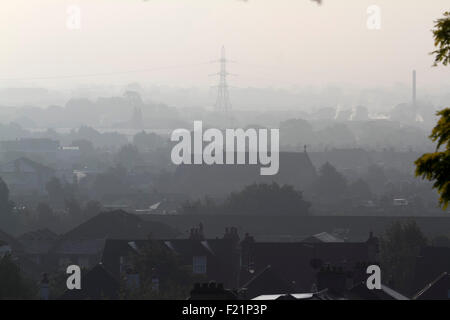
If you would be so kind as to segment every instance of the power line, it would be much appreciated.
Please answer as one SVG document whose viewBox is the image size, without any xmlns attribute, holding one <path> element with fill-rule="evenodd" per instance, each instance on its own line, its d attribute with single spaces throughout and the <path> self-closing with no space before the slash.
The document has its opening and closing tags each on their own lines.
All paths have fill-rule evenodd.
<svg viewBox="0 0 450 320">
<path fill-rule="evenodd" d="M 131 70 L 111 72 L 86 74 L 70 75 L 45 76 L 30 77 L 24 78 L 0 78 L 0 81 L 17 81 L 38 80 L 62 79 L 77 78 L 92 77 L 96 77 L 116 75 L 145 72 L 160 70 L 171 69 L 183 68 L 188 67 L 197 67 L 197 66 L 209 64 L 209 62 L 205 62 L 203 63 L 192 64 L 182 65 L 177 65 L 157 67 L 142 69 Z"/>
</svg>

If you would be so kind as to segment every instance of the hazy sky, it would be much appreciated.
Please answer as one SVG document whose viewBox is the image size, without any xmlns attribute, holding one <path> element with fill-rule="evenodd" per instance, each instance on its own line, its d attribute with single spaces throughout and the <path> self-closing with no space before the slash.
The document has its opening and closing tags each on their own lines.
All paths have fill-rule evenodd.
<svg viewBox="0 0 450 320">
<path fill-rule="evenodd" d="M 218 65 L 208 63 L 219 56 L 221 46 L 225 45 L 228 57 L 238 62 L 229 66 L 229 71 L 239 75 L 228 80 L 237 87 L 258 87 L 267 86 L 282 87 L 330 84 L 349 84 L 365 86 L 386 86 L 398 82 L 409 83 L 412 68 L 417 69 L 419 85 L 433 87 L 450 83 L 450 67 L 431 68 L 433 59 L 428 53 L 434 49 L 431 30 L 434 21 L 450 8 L 448 0 L 323 0 L 321 7 L 309 0 L 105 0 L 2 0 L 0 4 L 0 86 L 39 85 L 45 86 L 91 84 L 118 84 L 136 81 L 146 84 L 161 84 L 188 87 L 213 85 L 217 79 L 208 75 L 218 71 Z M 366 25 L 368 15 L 366 11 L 369 5 L 378 5 L 381 9 L 381 30 L 369 30 Z M 81 27 L 78 31 L 67 28 L 67 7 L 76 4 L 81 10 Z M 43 77 L 112 73 L 120 74 L 58 79 L 29 79 Z M 119 73 L 137 70 L 145 72 Z"/>
</svg>

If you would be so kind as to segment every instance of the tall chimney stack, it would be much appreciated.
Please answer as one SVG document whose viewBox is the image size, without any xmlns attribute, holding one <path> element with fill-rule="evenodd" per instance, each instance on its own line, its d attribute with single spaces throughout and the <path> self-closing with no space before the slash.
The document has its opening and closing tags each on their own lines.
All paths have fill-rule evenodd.
<svg viewBox="0 0 450 320">
<path fill-rule="evenodd" d="M 413 106 L 416 106 L 416 70 L 413 70 L 413 74 L 411 75 L 413 75 L 412 84 L 412 100 Z"/>
</svg>

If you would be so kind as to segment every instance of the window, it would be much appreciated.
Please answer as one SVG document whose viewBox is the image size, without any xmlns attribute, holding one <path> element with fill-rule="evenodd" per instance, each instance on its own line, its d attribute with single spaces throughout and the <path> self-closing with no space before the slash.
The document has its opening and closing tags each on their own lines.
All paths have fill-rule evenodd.
<svg viewBox="0 0 450 320">
<path fill-rule="evenodd" d="M 193 259 L 193 273 L 196 274 L 205 274 L 206 272 L 207 260 L 206 256 L 194 256 Z"/>
</svg>

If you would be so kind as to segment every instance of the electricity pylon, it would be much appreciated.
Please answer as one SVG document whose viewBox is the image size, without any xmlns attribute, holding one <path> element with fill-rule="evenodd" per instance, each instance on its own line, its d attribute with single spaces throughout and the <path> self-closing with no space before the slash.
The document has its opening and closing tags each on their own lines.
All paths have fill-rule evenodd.
<svg viewBox="0 0 450 320">
<path fill-rule="evenodd" d="M 227 62 L 233 62 L 226 59 L 225 54 L 225 50 L 224 46 L 222 46 L 220 59 L 212 62 L 220 62 L 220 71 L 213 75 L 219 75 L 219 82 L 217 86 L 218 89 L 215 107 L 217 111 L 228 112 L 231 108 L 231 103 L 230 101 L 227 80 L 227 76 L 231 74 L 228 73 L 226 68 Z"/>
</svg>

